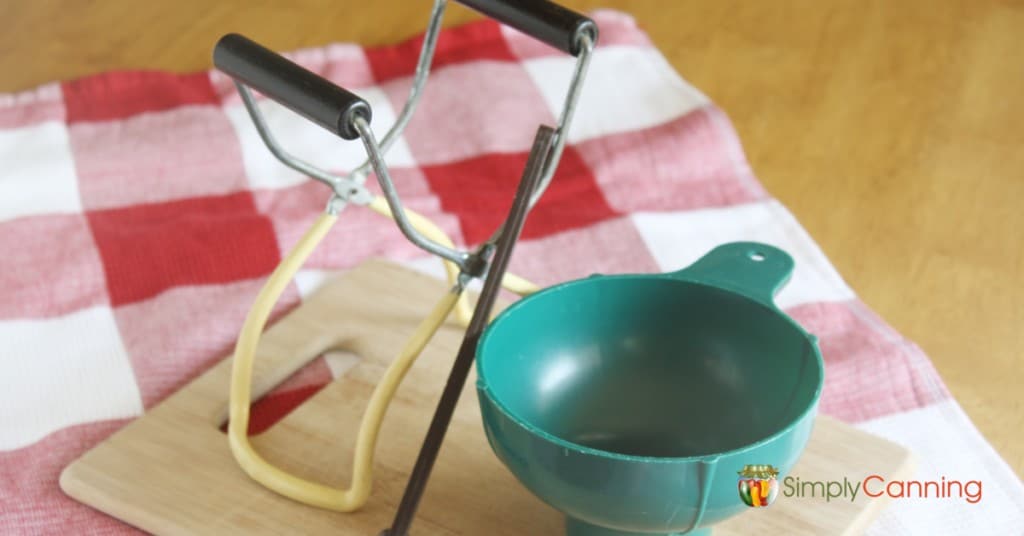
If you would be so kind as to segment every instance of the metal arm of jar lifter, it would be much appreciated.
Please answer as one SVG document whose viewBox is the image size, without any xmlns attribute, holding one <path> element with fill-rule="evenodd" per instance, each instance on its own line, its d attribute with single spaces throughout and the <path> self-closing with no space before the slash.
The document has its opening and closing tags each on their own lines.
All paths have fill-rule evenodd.
<svg viewBox="0 0 1024 536">
<path fill-rule="evenodd" d="M 327 185 L 339 198 L 359 204 L 369 203 L 369 197 L 361 186 L 365 183 L 371 164 L 369 157 L 344 177 L 318 167 L 287 152 L 274 137 L 261 112 L 249 87 L 235 80 L 235 85 L 246 109 L 261 139 L 276 159 L 286 166 Z M 433 6 L 408 96 L 399 115 L 379 143 L 381 153 L 386 153 L 399 137 L 409 123 L 422 96 L 423 89 L 429 76 L 447 0 L 435 0 Z"/>
<path fill-rule="evenodd" d="M 555 131 L 555 139 L 550 157 L 542 174 L 539 183 L 530 200 L 530 207 L 534 205 L 547 189 L 555 173 L 567 140 L 568 130 L 576 110 L 596 41 L 596 34 L 589 31 L 583 31 L 577 35 L 576 41 L 578 53 L 573 73 Z"/>
<path fill-rule="evenodd" d="M 256 102 L 251 89 L 245 83 L 235 80 L 236 87 L 261 139 L 275 157 L 283 164 L 327 185 L 337 199 L 358 204 L 366 204 L 373 198 L 363 185 L 370 169 L 375 171 L 384 196 L 403 235 L 421 249 L 451 261 L 464 273 L 477 277 L 483 276 L 487 264 L 485 260 L 500 236 L 503 226 L 495 231 L 487 241 L 471 253 L 454 249 L 437 243 L 421 235 L 411 224 L 402 207 L 401 200 L 388 172 L 384 155 L 408 125 L 420 100 L 428 78 L 447 0 L 435 0 L 408 98 L 395 122 L 378 144 L 366 120 L 360 125 L 354 118 L 351 123 L 368 154 L 368 159 L 345 176 L 340 176 L 318 167 L 287 152 L 274 137 Z M 560 160 L 586 75 L 596 38 L 596 28 L 590 23 L 579 27 L 574 34 L 572 50 L 577 59 L 555 130 L 554 145 L 536 189 L 530 199 L 530 208 L 536 204 L 551 182 Z"/>
<path fill-rule="evenodd" d="M 546 0 L 522 0 L 515 2 L 496 0 L 458 0 L 466 5 L 577 57 L 576 65 L 556 131 L 551 132 L 546 158 L 535 144 L 543 144 L 543 127 L 539 132 L 520 186 L 522 198 L 517 196 L 507 220 L 478 251 L 489 251 L 492 244 L 498 244 L 493 274 L 487 274 L 484 288 L 461 348 L 450 373 L 391 525 L 379 536 L 407 536 L 429 479 L 475 355 L 475 343 L 486 322 L 493 300 L 493 289 L 504 268 L 508 251 L 505 247 L 515 243 L 527 213 L 543 194 L 553 177 L 566 142 L 568 130 L 577 105 L 592 52 L 597 40 L 597 29 L 592 20 Z"/>
<path fill-rule="evenodd" d="M 481 269 L 476 261 L 478 256 L 464 251 L 453 249 L 437 243 L 421 235 L 413 226 L 404 210 L 384 159 L 382 147 L 377 143 L 374 134 L 367 121 L 362 117 L 353 117 L 352 124 L 364 146 L 369 156 L 369 160 L 375 171 L 379 185 L 398 226 L 406 238 L 423 250 L 442 257 L 455 263 L 460 269 L 464 273 L 476 276 Z"/>
<path fill-rule="evenodd" d="M 354 117 L 353 125 L 364 145 L 385 197 L 394 214 L 396 222 L 403 233 L 408 239 L 422 249 L 450 260 L 458 265 L 463 272 L 474 277 L 483 277 L 488 267 L 486 259 L 504 230 L 504 223 L 482 244 L 473 253 L 456 252 L 462 256 L 458 259 L 448 256 L 454 251 L 421 236 L 412 226 L 405 215 L 385 161 L 383 144 L 377 144 L 369 124 L 360 117 Z M 555 131 L 553 145 L 545 161 L 544 168 L 529 201 L 529 209 L 536 204 L 548 187 L 556 171 L 566 143 L 568 130 L 575 112 L 593 51 L 595 34 L 587 27 L 576 35 L 577 60 Z"/>
<path fill-rule="evenodd" d="M 356 117 L 352 123 L 364 145 L 385 197 L 395 216 L 397 224 L 407 238 L 422 249 L 453 261 L 466 273 L 476 277 L 482 276 L 487 267 L 485 258 L 499 239 L 504 229 L 504 223 L 472 254 L 464 253 L 461 262 L 445 255 L 446 248 L 421 237 L 408 221 L 401 208 L 401 203 L 385 162 L 383 144 L 377 144 L 371 128 L 362 118 Z M 554 141 L 543 170 L 529 201 L 529 209 L 536 204 L 548 187 L 556 171 L 567 140 L 567 134 L 577 106 L 594 47 L 596 35 L 588 25 L 575 36 L 577 58 L 562 109 L 554 133 Z"/>
<path fill-rule="evenodd" d="M 373 198 L 363 185 L 369 167 L 375 171 L 388 210 L 404 235 L 418 247 L 451 262 L 460 269 L 459 286 L 472 277 L 486 277 L 485 291 L 503 276 L 508 250 L 518 236 L 523 219 L 551 182 L 560 159 L 597 38 L 597 26 L 589 19 L 546 0 L 458 0 L 466 5 L 576 57 L 576 63 L 556 129 L 540 128 L 508 220 L 472 253 L 441 244 L 418 231 L 403 207 L 385 162 L 384 151 L 395 140 L 410 119 L 427 79 L 445 0 L 436 1 L 409 98 L 396 122 L 379 145 L 371 128 L 372 111 L 367 101 L 238 34 L 224 36 L 214 49 L 214 62 L 218 68 L 236 80 L 243 100 L 265 144 L 282 163 L 329 185 L 333 191 L 327 212 L 348 201 L 366 204 Z M 249 87 L 261 92 L 345 140 L 361 139 L 369 159 L 345 177 L 334 175 L 288 154 L 276 143 L 256 105 Z M 472 344 L 464 344 L 437 407 L 391 528 L 384 534 L 406 536 L 427 483 L 457 401 L 472 362 Z M 476 332 L 485 327 L 489 303 L 473 313 Z M 493 252 L 496 258 L 490 271 L 488 259 Z"/>
<path fill-rule="evenodd" d="M 577 107 L 596 41 L 596 34 L 589 27 L 585 27 L 575 37 L 577 57 L 573 73 L 554 133 L 554 139 L 549 158 L 529 202 L 531 210 L 543 195 L 552 181 L 567 142 L 568 132 Z M 496 244 L 504 230 L 503 223 L 481 247 Z"/>
</svg>

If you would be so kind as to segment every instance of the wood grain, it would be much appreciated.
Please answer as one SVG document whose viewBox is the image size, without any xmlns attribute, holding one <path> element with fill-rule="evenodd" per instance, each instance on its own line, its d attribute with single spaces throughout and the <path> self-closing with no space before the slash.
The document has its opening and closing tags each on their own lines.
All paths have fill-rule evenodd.
<svg viewBox="0 0 1024 536">
<path fill-rule="evenodd" d="M 226 359 L 72 464 L 61 476 L 61 488 L 78 500 L 155 534 L 353 534 L 373 536 L 390 523 L 464 331 L 449 321 L 435 336 L 400 388 L 384 422 L 377 451 L 374 493 L 364 509 L 349 515 L 315 509 L 278 496 L 248 479 L 231 458 L 226 436 L 217 429 L 225 417 L 231 362 Z M 333 485 L 349 481 L 354 434 L 373 386 L 406 338 L 445 290 L 445 283 L 380 261 L 371 261 L 335 279 L 267 331 L 256 354 L 253 395 L 259 397 L 328 348 L 344 348 L 362 357 L 352 368 L 252 442 L 269 461 L 306 478 Z M 491 452 L 484 435 L 472 377 L 467 383 L 419 511 L 414 531 L 420 535 L 561 535 L 562 517 L 521 487 Z M 871 471 L 890 479 L 908 478 L 913 467 L 910 455 L 904 448 L 828 418 L 818 418 L 809 446 L 790 476 L 815 480 L 864 479 L 864 460 L 871 460 Z M 885 503 L 860 494 L 856 501 L 824 501 L 820 498 L 780 498 L 771 508 L 747 512 L 719 526 L 714 535 L 785 534 L 796 536 L 859 534 Z"/>
<path fill-rule="evenodd" d="M 926 350 L 959 402 L 1019 475 L 1024 475 L 1024 400 L 1019 395 L 1024 359 L 1024 211 L 1019 207 L 1024 194 L 1024 50 L 1024 3 L 1018 0 L 778 0 L 771 2 L 728 0 L 663 1 L 567 0 L 567 4 L 582 10 L 605 6 L 630 11 L 676 68 L 729 113 L 743 141 L 752 166 L 769 190 L 793 211 L 863 299 L 895 327 Z M 382 0 L 371 2 L 328 0 L 130 2 L 126 0 L 91 1 L 23 0 L 0 3 L 0 91 L 22 90 L 40 83 L 112 69 L 139 68 L 185 71 L 210 67 L 210 46 L 224 32 L 241 30 L 274 48 L 284 50 L 339 41 L 391 43 L 422 31 L 429 8 L 428 1 Z M 446 20 L 450 26 L 474 18 L 467 10 L 453 5 Z"/>
</svg>

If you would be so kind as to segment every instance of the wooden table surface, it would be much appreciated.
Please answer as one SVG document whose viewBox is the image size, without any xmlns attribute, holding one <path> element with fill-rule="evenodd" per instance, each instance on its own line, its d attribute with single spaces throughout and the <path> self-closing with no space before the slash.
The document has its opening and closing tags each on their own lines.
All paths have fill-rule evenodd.
<svg viewBox="0 0 1024 536">
<path fill-rule="evenodd" d="M 726 110 L 737 127 L 754 170 L 769 190 L 792 210 L 860 296 L 894 326 L 925 349 L 962 406 L 1020 476 L 1024 471 L 1024 230 L 1024 2 L 1009 0 L 777 0 L 770 2 L 723 0 L 660 1 L 566 0 L 573 8 L 617 7 L 631 12 L 678 71 Z M 185 71 L 210 68 L 210 47 L 223 32 L 242 31 L 274 49 L 285 50 L 340 41 L 384 45 L 423 31 L 431 2 L 424 0 L 353 2 L 335 0 L 225 1 L 186 0 L 173 2 L 14 0 L 0 4 L 0 93 L 24 89 L 43 83 L 112 69 L 139 68 Z M 476 16 L 460 6 L 449 8 L 447 25 L 468 21 Z"/>
</svg>

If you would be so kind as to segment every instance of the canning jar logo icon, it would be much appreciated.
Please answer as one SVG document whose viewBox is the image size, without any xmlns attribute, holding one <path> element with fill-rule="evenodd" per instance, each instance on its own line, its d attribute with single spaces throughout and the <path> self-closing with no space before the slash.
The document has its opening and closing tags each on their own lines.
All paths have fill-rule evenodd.
<svg viewBox="0 0 1024 536">
<path fill-rule="evenodd" d="M 777 480 L 779 470 L 770 465 L 747 465 L 739 472 L 738 487 L 740 498 L 749 507 L 764 507 L 772 504 L 778 495 L 779 487 Z"/>
</svg>

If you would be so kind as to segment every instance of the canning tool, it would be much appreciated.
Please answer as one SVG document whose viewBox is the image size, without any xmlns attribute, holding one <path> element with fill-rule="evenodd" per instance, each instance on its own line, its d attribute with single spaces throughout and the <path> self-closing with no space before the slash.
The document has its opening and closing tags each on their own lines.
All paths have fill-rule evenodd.
<svg viewBox="0 0 1024 536">
<path fill-rule="evenodd" d="M 252 481 L 235 463 L 221 427 L 225 421 L 232 359 L 228 354 L 182 388 L 70 464 L 61 475 L 61 487 L 71 497 L 154 535 L 245 535 L 375 536 L 391 522 L 455 356 L 465 330 L 451 319 L 440 328 L 411 369 L 388 410 L 376 449 L 373 494 L 364 507 L 351 514 L 316 508 L 283 497 Z M 329 349 L 342 349 L 360 356 L 348 369 L 251 441 L 267 459 L 290 472 L 327 484 L 350 479 L 354 437 L 373 389 L 410 334 L 448 288 L 444 281 L 374 258 L 330 279 L 267 329 L 258 350 L 253 379 L 254 397 L 261 397 Z M 468 384 L 457 406 L 410 534 L 417 536 L 487 535 L 492 536 L 563 535 L 565 516 L 536 497 L 515 478 L 488 446 L 474 389 Z M 912 479 L 913 466 L 905 448 L 830 418 L 818 416 L 809 443 L 795 467 L 780 476 L 810 481 L 841 481 L 878 473 L 885 481 Z M 858 494 L 856 501 L 781 496 L 768 508 L 755 508 L 715 525 L 712 536 L 785 535 L 790 536 L 857 535 L 877 517 L 887 500 Z M 747 509 L 734 487 L 734 503 Z M 479 371 L 473 368 L 467 383 L 475 383 Z M 722 472 L 735 483 L 738 475 Z"/>
<path fill-rule="evenodd" d="M 214 63 L 221 71 L 231 76 L 265 145 L 283 163 L 326 184 L 332 192 L 324 212 L 269 277 L 250 310 L 237 341 L 230 392 L 229 443 L 236 462 L 253 480 L 287 497 L 313 506 L 347 512 L 361 508 L 370 495 L 373 453 L 385 411 L 409 367 L 458 303 L 457 319 L 465 323 L 464 289 L 471 278 L 487 276 L 484 288 L 496 293 L 498 284 L 524 295 L 537 289 L 532 284 L 512 275 L 504 279 L 504 265 L 496 270 L 488 259 L 494 254 L 505 263 L 519 231 L 529 209 L 543 194 L 557 167 L 596 36 L 596 27 L 591 20 L 546 1 L 511 3 L 473 0 L 464 3 L 579 57 L 557 130 L 545 126 L 539 129 L 520 185 L 532 185 L 516 199 L 508 220 L 474 251 L 457 250 L 447 236 L 427 219 L 404 208 L 389 173 L 383 154 L 410 120 L 427 79 L 445 5 L 444 0 L 436 0 L 409 97 L 398 119 L 379 144 L 370 125 L 372 111 L 367 101 L 238 34 L 225 35 L 214 48 Z M 285 288 L 337 220 L 338 214 L 349 204 L 363 205 L 393 219 L 407 239 L 420 248 L 443 259 L 451 288 L 416 330 L 375 389 L 358 432 L 351 486 L 343 490 L 301 478 L 270 463 L 255 450 L 248 438 L 253 362 L 261 335 L 272 310 Z M 368 159 L 346 176 L 335 175 L 288 154 L 272 136 L 250 91 L 251 87 L 344 139 L 362 141 Z M 465 349 L 460 352 L 410 481 L 390 534 L 397 536 L 406 534 L 447 427 L 457 394 L 472 363 L 472 353 L 494 297 L 485 291 L 468 326 Z M 364 186 L 369 167 L 374 170 L 384 198 L 375 197 Z"/>
<path fill-rule="evenodd" d="M 461 2 L 577 58 L 557 127 L 539 127 L 507 220 L 483 243 L 471 250 L 458 249 L 436 225 L 404 207 L 388 172 L 385 154 L 411 119 L 427 79 L 446 1 L 436 0 L 408 98 L 394 124 L 379 142 L 370 126 L 372 111 L 366 101 L 238 34 L 225 35 L 213 52 L 217 68 L 231 76 L 262 140 L 278 161 L 327 185 L 331 193 L 323 213 L 265 283 L 245 320 L 234 355 L 65 469 L 60 484 L 68 494 L 156 533 L 299 532 L 311 534 L 379 529 L 397 500 L 397 512 L 382 536 L 407 536 L 432 473 L 448 495 L 476 507 L 437 519 L 437 505 L 416 530 L 480 534 L 552 533 L 549 512 L 494 468 L 495 458 L 477 456 L 483 440 L 455 416 L 477 411 L 457 404 L 476 354 L 479 371 L 478 398 L 487 437 L 498 456 L 529 491 L 567 514 L 571 536 L 618 536 L 702 531 L 744 508 L 723 475 L 755 462 L 789 471 L 808 439 L 821 384 L 821 359 L 812 339 L 771 305 L 771 296 L 793 267 L 785 253 L 761 244 L 734 244 L 716 250 L 686 270 L 662 276 L 601 276 L 542 290 L 504 270 L 528 212 L 545 191 L 557 167 L 597 36 L 593 21 L 544 0 L 465 0 Z M 410 242 L 443 260 L 449 288 L 433 306 L 426 308 L 427 293 L 415 290 L 423 281 L 382 263 L 350 276 L 356 283 L 331 285 L 263 334 L 271 310 L 286 286 L 348 205 L 364 206 L 392 219 Z M 264 435 L 248 438 L 249 403 L 338 341 L 350 341 L 371 356 L 376 381 L 336 380 Z M 368 160 L 341 177 L 290 155 L 274 138 L 260 112 L 253 89 L 347 140 L 360 140 Z M 386 504 L 367 503 L 378 438 L 387 435 L 383 415 L 420 354 L 434 354 L 411 387 L 417 394 L 393 418 L 402 429 L 380 445 L 396 445 L 380 469 L 389 473 Z M 409 430 L 419 431 L 450 354 L 426 348 L 432 339 L 451 349 L 462 339 L 400 501 L 391 482 L 407 473 Z M 879 471 L 901 475 L 907 459 L 900 448 L 830 422 L 831 441 L 859 445 L 895 462 Z M 864 522 L 877 500 L 809 520 L 807 526 L 833 528 Z M 486 327 L 500 285 L 526 298 Z M 448 431 L 465 450 L 458 462 L 435 466 Z M 345 474 L 333 457 L 351 455 L 351 486 L 342 490 L 323 484 Z M 474 277 L 485 281 L 472 316 L 463 291 Z M 414 329 L 381 304 L 405 311 L 429 311 Z M 364 184 L 373 169 L 383 197 L 373 196 Z M 762 266 L 760 272 L 736 260 L 737 251 Z M 404 345 L 392 344 L 394 333 L 411 333 Z M 229 416 L 227 441 L 215 429 Z M 451 311 L 464 333 L 444 324 Z M 509 509 L 484 508 L 491 497 Z M 800 520 L 800 512 L 788 512 L 782 520 Z"/>
</svg>

